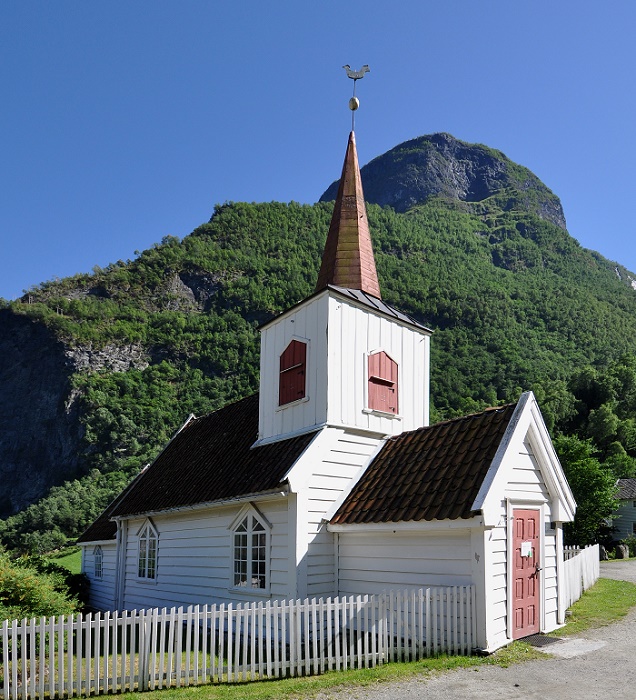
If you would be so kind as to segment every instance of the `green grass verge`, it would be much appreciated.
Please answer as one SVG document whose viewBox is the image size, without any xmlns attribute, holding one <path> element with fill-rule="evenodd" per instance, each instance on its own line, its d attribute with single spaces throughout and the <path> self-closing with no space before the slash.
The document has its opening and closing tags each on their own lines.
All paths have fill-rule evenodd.
<svg viewBox="0 0 636 700">
<path fill-rule="evenodd" d="M 46 555 L 46 559 L 69 570 L 72 573 L 77 574 L 81 572 L 81 548 L 78 546 L 74 546 L 65 548 L 57 552 L 50 553 Z"/>
<path fill-rule="evenodd" d="M 323 675 L 279 680 L 215 686 L 207 685 L 142 693 L 128 693 L 123 696 L 129 700 L 136 696 L 143 696 L 143 700 L 289 700 L 313 697 L 359 687 L 366 687 L 388 682 L 427 677 L 439 673 L 461 668 L 477 668 L 486 665 L 508 666 L 529 660 L 550 658 L 524 642 L 520 641 L 513 643 L 489 656 L 483 657 L 440 656 L 411 663 L 393 663 L 374 668 L 339 672 L 331 672 Z M 571 635 L 590 628 L 606 625 L 623 617 L 636 602 L 636 585 L 627 582 L 601 579 L 572 608 L 572 614 L 566 626 L 556 632 L 556 636 Z"/>
<path fill-rule="evenodd" d="M 547 657 L 525 643 L 517 642 L 487 657 L 441 656 L 412 663 L 393 663 L 374 668 L 337 672 L 329 672 L 319 676 L 299 677 L 280 680 L 251 682 L 242 684 L 218 685 L 207 685 L 142 693 L 126 693 L 121 697 L 130 700 L 135 696 L 142 696 L 144 700 L 294 700 L 359 688 L 373 686 L 384 683 L 402 681 L 412 678 L 424 678 L 433 674 L 457 669 L 497 664 L 505 666 L 530 659 Z"/>
<path fill-rule="evenodd" d="M 588 629 L 607 625 L 620 619 L 636 604 L 636 584 L 623 581 L 601 578 L 594 586 L 584 593 L 580 600 L 573 604 L 566 627 L 553 633 L 556 636 L 570 635 L 579 633 Z"/>
</svg>

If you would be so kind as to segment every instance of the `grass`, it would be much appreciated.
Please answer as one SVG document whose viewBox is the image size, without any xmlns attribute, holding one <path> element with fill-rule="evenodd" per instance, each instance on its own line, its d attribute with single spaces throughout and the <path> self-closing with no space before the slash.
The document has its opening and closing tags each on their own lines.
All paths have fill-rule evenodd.
<svg viewBox="0 0 636 700">
<path fill-rule="evenodd" d="M 63 549 L 57 552 L 50 553 L 46 555 L 46 559 L 69 570 L 72 573 L 80 573 L 81 569 L 81 548 L 78 546 L 71 546 Z"/>
<path fill-rule="evenodd" d="M 409 663 L 393 663 L 373 668 L 326 673 L 322 675 L 221 685 L 207 685 L 185 688 L 124 694 L 121 699 L 132 700 L 136 697 L 145 700 L 293 700 L 327 695 L 341 691 L 378 685 L 384 683 L 402 681 L 412 678 L 425 678 L 434 674 L 462 668 L 478 667 L 484 665 L 508 665 L 532 659 L 548 658 L 527 644 L 516 642 L 488 657 L 470 657 L 441 655 L 437 657 Z"/>
<path fill-rule="evenodd" d="M 145 700 L 290 700 L 328 695 L 341 691 L 416 678 L 422 679 L 435 674 L 462 668 L 478 668 L 485 665 L 497 665 L 505 667 L 530 660 L 550 658 L 524 642 L 517 641 L 487 657 L 466 657 L 445 655 L 410 663 L 394 663 L 374 668 L 328 673 L 324 675 L 247 683 L 214 686 L 208 685 L 143 693 L 126 693 L 126 700 L 134 700 L 134 696 L 141 696 Z M 636 603 L 636 585 L 622 581 L 600 579 L 572 608 L 572 613 L 565 628 L 558 630 L 556 636 L 573 635 L 591 628 L 607 625 L 622 618 Z"/>
<path fill-rule="evenodd" d="M 577 634 L 591 628 L 604 626 L 620 620 L 636 603 L 636 585 L 628 582 L 601 578 L 594 586 L 584 593 L 580 600 L 573 605 L 566 627 L 553 633 L 553 636 L 559 636 Z"/>
</svg>

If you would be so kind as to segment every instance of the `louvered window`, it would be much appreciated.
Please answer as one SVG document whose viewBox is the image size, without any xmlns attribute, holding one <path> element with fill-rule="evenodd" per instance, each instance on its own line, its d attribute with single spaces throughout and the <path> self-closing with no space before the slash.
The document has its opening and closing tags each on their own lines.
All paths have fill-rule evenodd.
<svg viewBox="0 0 636 700">
<path fill-rule="evenodd" d="M 368 409 L 394 414 L 398 414 L 398 365 L 384 351 L 372 354 L 368 358 Z"/>
<path fill-rule="evenodd" d="M 280 357 L 279 396 L 279 405 L 281 406 L 303 398 L 305 397 L 306 355 L 307 353 L 307 344 L 296 340 L 292 340 Z"/>
</svg>

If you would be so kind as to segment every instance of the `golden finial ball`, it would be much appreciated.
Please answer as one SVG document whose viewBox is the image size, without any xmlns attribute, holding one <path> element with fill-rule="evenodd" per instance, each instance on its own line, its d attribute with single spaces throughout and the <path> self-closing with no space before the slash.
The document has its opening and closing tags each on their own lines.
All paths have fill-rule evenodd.
<svg viewBox="0 0 636 700">
<path fill-rule="evenodd" d="M 359 107 L 360 103 L 357 97 L 351 97 L 349 101 L 349 107 L 351 111 L 356 111 Z"/>
</svg>

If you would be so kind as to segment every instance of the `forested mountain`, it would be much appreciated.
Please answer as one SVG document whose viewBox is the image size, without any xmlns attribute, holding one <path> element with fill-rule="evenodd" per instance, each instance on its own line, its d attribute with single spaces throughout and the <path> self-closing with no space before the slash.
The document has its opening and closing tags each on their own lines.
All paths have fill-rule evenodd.
<svg viewBox="0 0 636 700">
<path fill-rule="evenodd" d="M 82 530 L 128 479 L 151 460 L 189 414 L 211 411 L 258 389 L 258 325 L 312 293 L 333 205 L 328 200 L 315 205 L 231 203 L 216 207 L 211 219 L 181 240 L 169 236 L 131 261 L 119 261 L 89 274 L 43 283 L 0 310 L 0 475 L 0 518 L 22 511 L 0 523 L 0 536 L 6 544 L 33 549 L 47 548 Z M 584 458 L 605 460 L 618 474 L 630 475 L 636 455 L 636 294 L 629 271 L 580 246 L 567 232 L 559 200 L 536 176 L 490 148 L 468 145 L 443 134 L 407 141 L 362 169 L 369 217 L 383 299 L 432 327 L 432 400 L 435 420 L 516 399 L 522 390 L 535 389 L 551 430 L 594 440 Z"/>
</svg>

